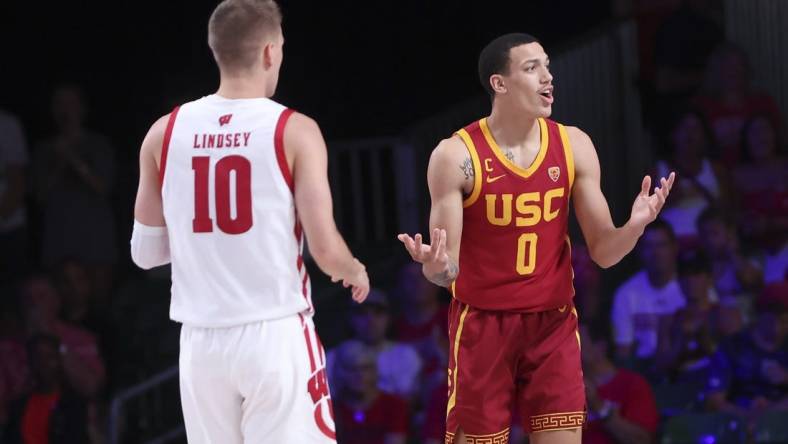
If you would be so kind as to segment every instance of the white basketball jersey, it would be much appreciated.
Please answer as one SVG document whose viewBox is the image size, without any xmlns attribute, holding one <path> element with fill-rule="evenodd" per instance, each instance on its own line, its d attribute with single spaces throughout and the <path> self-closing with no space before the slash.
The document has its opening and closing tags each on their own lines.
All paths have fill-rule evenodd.
<svg viewBox="0 0 788 444">
<path fill-rule="evenodd" d="M 282 140 L 285 123 L 292 111 L 266 98 L 232 100 L 213 95 L 182 105 L 171 113 L 165 135 L 160 166 L 164 215 L 169 235 L 172 267 L 172 295 L 170 315 L 173 320 L 189 325 L 204 327 L 223 327 L 283 317 L 312 309 L 309 279 L 302 259 L 303 235 L 295 213 L 292 177 L 286 163 Z"/>
</svg>

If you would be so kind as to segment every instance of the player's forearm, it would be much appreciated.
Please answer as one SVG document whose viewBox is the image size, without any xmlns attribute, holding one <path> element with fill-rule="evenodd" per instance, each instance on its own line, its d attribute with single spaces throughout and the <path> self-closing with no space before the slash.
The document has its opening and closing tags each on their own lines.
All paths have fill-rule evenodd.
<svg viewBox="0 0 788 444">
<path fill-rule="evenodd" d="M 616 264 L 634 248 L 639 238 L 643 233 L 644 227 L 637 227 L 628 222 L 628 223 L 621 227 L 611 229 L 596 236 L 593 242 L 589 242 L 589 251 L 592 258 L 601 268 L 608 268 Z"/>
<path fill-rule="evenodd" d="M 350 251 L 342 237 L 337 232 L 328 239 L 310 244 L 310 252 L 319 268 L 326 274 L 334 278 L 345 279 L 354 276 L 363 271 L 364 266 L 357 261 Z"/>
<path fill-rule="evenodd" d="M 456 278 L 459 272 L 459 266 L 453 259 L 449 258 L 448 262 L 442 266 L 436 267 L 431 264 L 423 264 L 422 271 L 425 277 L 431 282 L 439 286 L 449 288 L 451 284 Z"/>
</svg>

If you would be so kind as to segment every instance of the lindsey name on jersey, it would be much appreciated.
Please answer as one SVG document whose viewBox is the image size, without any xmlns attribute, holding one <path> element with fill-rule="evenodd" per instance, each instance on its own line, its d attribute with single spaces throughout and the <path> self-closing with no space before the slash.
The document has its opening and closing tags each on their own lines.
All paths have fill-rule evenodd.
<svg viewBox="0 0 788 444">
<path fill-rule="evenodd" d="M 235 133 L 227 133 L 223 134 L 219 133 L 201 134 L 194 134 L 193 142 L 193 149 L 220 148 L 233 148 L 248 147 L 251 132 L 237 132 Z"/>
</svg>

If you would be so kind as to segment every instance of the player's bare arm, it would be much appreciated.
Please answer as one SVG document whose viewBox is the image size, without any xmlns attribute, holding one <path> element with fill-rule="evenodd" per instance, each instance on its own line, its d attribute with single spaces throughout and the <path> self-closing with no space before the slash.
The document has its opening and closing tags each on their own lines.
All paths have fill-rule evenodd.
<svg viewBox="0 0 788 444">
<path fill-rule="evenodd" d="M 354 258 L 336 227 L 333 216 L 333 206 L 327 174 L 327 152 L 326 145 L 319 127 L 313 119 L 295 112 L 289 119 L 285 127 L 284 138 L 285 153 L 288 165 L 293 174 L 295 186 L 295 203 L 298 217 L 302 224 L 308 241 L 310 251 L 320 269 L 331 277 L 336 282 L 341 280 L 345 286 L 352 286 L 353 299 L 358 302 L 363 302 L 369 290 L 369 280 L 364 265 Z"/>
<path fill-rule="evenodd" d="M 134 213 L 135 218 L 131 241 L 131 257 L 135 264 L 144 269 L 148 269 L 170 263 L 169 238 L 163 213 L 163 209 L 159 171 L 163 137 L 168 118 L 166 116 L 159 119 L 151 128 L 143 141 L 140 153 L 140 178 Z"/>
<path fill-rule="evenodd" d="M 592 258 L 599 266 L 606 268 L 616 264 L 633 249 L 638 239 L 642 234 L 646 225 L 656 219 L 663 206 L 675 179 L 675 173 L 671 173 L 668 178 L 661 178 L 660 185 L 651 192 L 651 176 L 645 176 L 642 182 L 640 191 L 633 202 L 630 219 L 621 227 L 616 227 L 613 223 L 608 204 L 600 188 L 600 170 L 599 161 L 591 139 L 583 131 L 573 127 L 567 128 L 573 151 L 576 174 L 573 190 L 574 209 Z"/>
<path fill-rule="evenodd" d="M 166 225 L 163 214 L 161 191 L 161 185 L 159 177 L 159 166 L 164 134 L 169 116 L 163 116 L 154 123 L 143 140 L 140 152 L 140 176 L 138 190 L 135 203 L 134 216 L 135 220 L 145 225 L 161 227 Z"/>
<path fill-rule="evenodd" d="M 447 287 L 454 281 L 459 272 L 458 260 L 463 218 L 463 193 L 470 194 L 473 186 L 475 170 L 467 149 L 458 136 L 443 140 L 431 154 L 428 168 L 427 177 L 431 200 L 430 223 L 430 243 L 426 244 L 420 232 L 411 237 L 407 234 L 399 234 L 398 239 L 402 242 L 414 261 L 421 263 L 423 272 L 426 278 L 437 285 Z"/>
</svg>

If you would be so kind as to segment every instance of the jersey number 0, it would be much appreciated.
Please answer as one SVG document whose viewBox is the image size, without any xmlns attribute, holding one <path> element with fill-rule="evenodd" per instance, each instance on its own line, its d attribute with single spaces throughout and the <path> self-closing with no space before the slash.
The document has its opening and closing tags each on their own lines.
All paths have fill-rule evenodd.
<svg viewBox="0 0 788 444">
<path fill-rule="evenodd" d="M 239 155 L 231 155 L 222 158 L 216 163 L 215 168 L 214 180 L 216 223 L 221 231 L 228 234 L 240 234 L 249 230 L 252 226 L 251 165 L 248 159 Z M 213 232 L 213 220 L 209 213 L 209 190 L 210 156 L 196 156 L 191 159 L 195 177 L 195 215 L 193 221 L 193 232 L 198 233 Z M 234 173 L 235 196 L 235 216 L 232 215 L 231 200 L 231 173 Z"/>
</svg>

